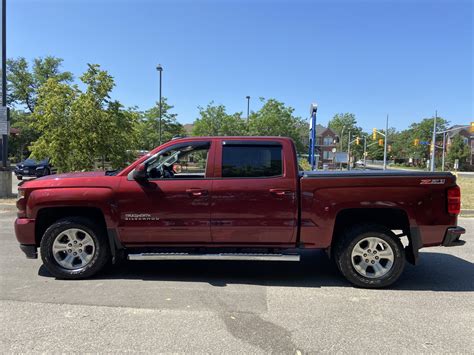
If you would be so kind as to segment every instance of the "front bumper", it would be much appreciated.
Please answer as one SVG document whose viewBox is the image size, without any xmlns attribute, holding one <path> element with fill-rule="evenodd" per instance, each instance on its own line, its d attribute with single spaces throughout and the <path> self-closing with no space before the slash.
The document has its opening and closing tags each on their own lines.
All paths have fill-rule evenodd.
<svg viewBox="0 0 474 355">
<path fill-rule="evenodd" d="M 461 246 L 465 244 L 465 240 L 460 240 L 461 235 L 465 233 L 465 229 L 461 227 L 457 226 L 459 227 L 452 227 L 447 229 L 442 245 L 447 247 L 456 246 Z"/>
</svg>

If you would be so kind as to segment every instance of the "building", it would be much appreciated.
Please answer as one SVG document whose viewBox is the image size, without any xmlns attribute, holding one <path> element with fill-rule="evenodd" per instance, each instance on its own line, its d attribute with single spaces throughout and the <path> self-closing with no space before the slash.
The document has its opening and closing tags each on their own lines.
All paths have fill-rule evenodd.
<svg viewBox="0 0 474 355">
<path fill-rule="evenodd" d="M 470 147 L 470 156 L 469 163 L 472 168 L 474 165 L 474 133 L 471 133 L 469 127 L 464 125 L 455 125 L 450 128 L 446 135 L 446 145 L 448 151 L 452 140 L 456 136 L 461 136 L 466 144 Z"/>
<path fill-rule="evenodd" d="M 320 156 L 319 161 L 323 164 L 329 164 L 333 163 L 335 153 L 334 155 L 333 149 L 336 148 L 336 142 L 337 134 L 330 128 L 325 127 L 317 123 L 316 128 L 316 149 Z"/>
</svg>

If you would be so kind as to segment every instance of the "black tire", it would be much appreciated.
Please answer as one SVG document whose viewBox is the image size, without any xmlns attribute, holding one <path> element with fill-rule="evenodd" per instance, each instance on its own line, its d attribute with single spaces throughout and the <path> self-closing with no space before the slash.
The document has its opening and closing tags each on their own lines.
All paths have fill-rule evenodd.
<svg viewBox="0 0 474 355">
<path fill-rule="evenodd" d="M 50 169 L 46 168 L 44 171 L 43 176 L 46 176 L 51 174 Z"/>
<path fill-rule="evenodd" d="M 22 176 L 18 175 L 17 178 L 18 180 L 22 180 L 24 178 Z"/>
<path fill-rule="evenodd" d="M 335 260 L 337 265 L 343 276 L 355 286 L 366 288 L 381 288 L 389 286 L 396 282 L 404 270 L 405 262 L 405 255 L 402 243 L 398 237 L 389 229 L 381 225 L 358 225 L 347 229 L 339 238 L 335 246 Z M 352 252 L 357 245 L 360 246 L 368 238 L 374 237 L 382 240 L 390 247 L 393 254 L 393 261 L 388 271 L 383 275 L 375 278 L 375 274 L 368 277 L 361 274 L 353 265 Z"/>
<path fill-rule="evenodd" d="M 104 231 L 97 227 L 92 220 L 82 217 L 68 217 L 59 220 L 50 226 L 45 232 L 41 241 L 40 246 L 41 256 L 43 263 L 50 273 L 54 276 L 61 279 L 81 279 L 90 277 L 100 271 L 106 265 L 110 258 L 110 251 Z M 53 245 L 56 238 L 69 229 L 79 229 L 87 233 L 92 239 L 94 243 L 94 252 L 89 262 L 83 267 L 79 266 L 74 269 L 68 269 L 60 265 L 53 255 Z"/>
</svg>

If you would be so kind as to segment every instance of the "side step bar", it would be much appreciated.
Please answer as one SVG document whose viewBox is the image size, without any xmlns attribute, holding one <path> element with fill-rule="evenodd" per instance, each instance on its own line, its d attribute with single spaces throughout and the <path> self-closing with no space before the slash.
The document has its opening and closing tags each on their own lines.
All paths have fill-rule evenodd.
<svg viewBox="0 0 474 355">
<path fill-rule="evenodd" d="M 128 260 L 236 260 L 259 261 L 300 261 L 300 255 L 294 254 L 258 254 L 230 253 L 208 254 L 171 253 L 142 253 L 138 254 L 128 254 Z"/>
</svg>

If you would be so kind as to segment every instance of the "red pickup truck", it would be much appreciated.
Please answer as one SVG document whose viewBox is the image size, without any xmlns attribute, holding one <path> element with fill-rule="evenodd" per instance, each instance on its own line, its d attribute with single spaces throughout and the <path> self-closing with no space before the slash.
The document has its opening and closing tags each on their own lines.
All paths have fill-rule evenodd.
<svg viewBox="0 0 474 355">
<path fill-rule="evenodd" d="M 106 263 L 125 258 L 132 260 L 192 259 L 298 261 L 302 249 L 325 249 L 343 274 L 354 285 L 371 288 L 388 286 L 398 279 L 406 261 L 417 263 L 419 248 L 431 246 L 452 246 L 465 244 L 459 237 L 466 231 L 457 225 L 457 216 L 460 211 L 460 190 L 451 173 L 395 172 L 391 171 L 299 172 L 295 147 L 291 139 L 279 137 L 196 137 L 175 139 L 162 145 L 121 171 L 69 173 L 42 177 L 24 183 L 19 187 L 18 214 L 15 224 L 15 232 L 21 248 L 28 258 L 36 258 L 39 246 L 44 265 L 55 277 L 67 279 L 85 278 L 97 273 Z"/>
</svg>

